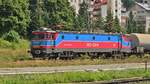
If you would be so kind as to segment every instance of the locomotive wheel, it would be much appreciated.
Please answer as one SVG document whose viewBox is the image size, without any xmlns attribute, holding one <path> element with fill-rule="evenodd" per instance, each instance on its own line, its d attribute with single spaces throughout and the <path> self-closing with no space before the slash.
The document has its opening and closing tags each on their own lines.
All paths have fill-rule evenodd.
<svg viewBox="0 0 150 84">
<path fill-rule="evenodd" d="M 117 54 L 113 54 L 112 57 L 114 60 L 117 59 L 125 59 L 125 57 L 123 53 L 115 53 Z"/>
<path fill-rule="evenodd" d="M 92 60 L 93 59 L 99 58 L 98 53 L 94 52 L 89 53 L 88 54 Z"/>
</svg>

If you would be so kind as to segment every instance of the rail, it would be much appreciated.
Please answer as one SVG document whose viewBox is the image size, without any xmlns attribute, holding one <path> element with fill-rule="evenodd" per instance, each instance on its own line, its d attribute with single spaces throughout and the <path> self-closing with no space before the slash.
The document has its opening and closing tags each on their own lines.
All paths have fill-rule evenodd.
<svg viewBox="0 0 150 84">
<path fill-rule="evenodd" d="M 86 82 L 76 83 L 72 83 L 75 84 L 128 84 L 139 83 L 143 84 L 140 82 L 150 82 L 150 78 L 143 78 L 139 77 L 135 77 L 133 78 L 126 78 L 120 79 L 116 79 L 109 81 L 102 81 L 90 82 Z"/>
<path fill-rule="evenodd" d="M 131 78 L 127 79 L 120 79 L 107 82 L 100 82 L 96 84 L 121 84 L 133 83 L 142 82 L 146 82 L 150 81 L 150 78 Z M 97 83 L 93 83 L 95 84 Z"/>
</svg>

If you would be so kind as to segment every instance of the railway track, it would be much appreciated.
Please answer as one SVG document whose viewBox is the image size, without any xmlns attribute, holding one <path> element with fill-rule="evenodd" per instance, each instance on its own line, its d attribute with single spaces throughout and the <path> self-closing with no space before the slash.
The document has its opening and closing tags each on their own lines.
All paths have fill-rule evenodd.
<svg viewBox="0 0 150 84">
<path fill-rule="evenodd" d="M 0 68 L 0 75 L 6 75 L 21 74 L 27 74 L 42 73 L 51 73 L 66 72 L 71 72 L 75 71 L 73 72 L 77 71 L 75 72 L 80 71 L 100 71 L 115 70 L 121 70 L 132 69 L 136 69 L 145 68 L 145 67 L 145 63 L 128 63 L 126 64 L 118 64 L 102 65 L 88 65 L 72 66 L 63 66 L 59 67 L 61 66 L 57 67 L 33 67 L 17 68 Z M 150 65 L 149 64 L 146 64 L 147 65 L 146 68 L 146 69 L 150 68 Z"/>
<path fill-rule="evenodd" d="M 150 78 L 146 78 L 136 77 L 135 78 L 131 78 L 121 79 L 117 79 L 110 81 L 104 81 L 100 82 L 102 81 L 98 82 L 100 81 L 95 82 L 91 82 L 87 83 L 83 82 L 85 83 L 78 83 L 81 84 L 131 84 L 135 83 L 133 84 L 141 82 L 140 83 L 142 84 L 142 82 L 146 82 L 150 82 Z M 148 84 L 150 83 L 146 83 Z"/>
</svg>

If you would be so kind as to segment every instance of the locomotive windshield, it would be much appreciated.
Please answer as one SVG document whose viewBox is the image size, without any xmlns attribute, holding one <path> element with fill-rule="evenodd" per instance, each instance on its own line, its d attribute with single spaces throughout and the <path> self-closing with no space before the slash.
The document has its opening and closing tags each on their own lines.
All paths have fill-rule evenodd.
<svg viewBox="0 0 150 84">
<path fill-rule="evenodd" d="M 35 40 L 44 39 L 45 38 L 45 34 L 32 34 L 32 39 Z"/>
<path fill-rule="evenodd" d="M 37 40 L 48 39 L 52 40 L 54 38 L 54 34 L 50 33 L 32 33 L 32 40 Z"/>
</svg>

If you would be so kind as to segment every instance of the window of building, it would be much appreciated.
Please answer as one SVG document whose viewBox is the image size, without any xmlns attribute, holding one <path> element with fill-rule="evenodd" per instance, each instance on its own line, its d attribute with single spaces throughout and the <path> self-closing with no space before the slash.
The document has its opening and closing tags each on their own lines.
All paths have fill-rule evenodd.
<svg viewBox="0 0 150 84">
<path fill-rule="evenodd" d="M 117 8 L 115 11 L 116 12 L 118 12 Z"/>
<path fill-rule="evenodd" d="M 145 1 L 143 2 L 147 4 L 149 2 Z"/>
</svg>

